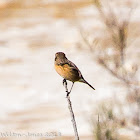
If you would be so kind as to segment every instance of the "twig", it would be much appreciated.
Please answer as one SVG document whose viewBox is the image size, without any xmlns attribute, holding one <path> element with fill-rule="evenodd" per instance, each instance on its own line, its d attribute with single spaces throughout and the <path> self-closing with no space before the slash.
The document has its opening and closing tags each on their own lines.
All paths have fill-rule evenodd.
<svg viewBox="0 0 140 140">
<path fill-rule="evenodd" d="M 67 96 L 66 97 L 68 102 L 68 106 L 71 116 L 71 120 L 73 125 L 75 136 L 75 140 L 79 140 L 79 137 L 76 123 L 74 113 L 72 108 L 72 104 L 70 98 L 67 86 L 67 82 L 66 81 L 62 81 L 64 82 L 64 85 L 66 90 Z"/>
</svg>

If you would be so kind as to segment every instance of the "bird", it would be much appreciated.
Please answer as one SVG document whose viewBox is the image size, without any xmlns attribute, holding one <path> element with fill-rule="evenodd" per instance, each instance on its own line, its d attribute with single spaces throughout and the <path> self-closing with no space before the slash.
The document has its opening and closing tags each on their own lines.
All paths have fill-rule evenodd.
<svg viewBox="0 0 140 140">
<path fill-rule="evenodd" d="M 96 89 L 88 83 L 84 78 L 82 75 L 82 74 L 78 68 L 74 63 L 67 59 L 66 55 L 64 54 L 66 53 L 61 52 L 57 52 L 55 55 L 55 59 L 54 66 L 56 71 L 60 76 L 64 78 L 63 81 L 63 85 L 66 81 L 67 80 L 72 82 L 72 86 L 71 87 L 70 92 L 69 91 L 67 95 L 68 97 L 70 93 L 72 89 L 75 82 L 80 82 L 84 83 L 88 85 L 94 90 Z"/>
</svg>

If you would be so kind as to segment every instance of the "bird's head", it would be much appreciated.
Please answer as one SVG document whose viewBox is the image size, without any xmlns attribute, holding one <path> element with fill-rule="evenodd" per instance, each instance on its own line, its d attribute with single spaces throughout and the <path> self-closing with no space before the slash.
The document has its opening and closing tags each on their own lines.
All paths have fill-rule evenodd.
<svg viewBox="0 0 140 140">
<path fill-rule="evenodd" d="M 57 52 L 55 55 L 55 61 L 60 60 L 66 59 L 66 57 L 64 53 L 62 52 Z"/>
</svg>

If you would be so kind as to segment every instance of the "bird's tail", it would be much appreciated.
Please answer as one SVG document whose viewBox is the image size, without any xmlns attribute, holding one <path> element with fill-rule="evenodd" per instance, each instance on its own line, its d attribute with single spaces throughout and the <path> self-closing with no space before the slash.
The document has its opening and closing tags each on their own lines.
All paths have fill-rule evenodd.
<svg viewBox="0 0 140 140">
<path fill-rule="evenodd" d="M 86 80 L 82 79 L 81 79 L 78 81 L 85 83 L 91 87 L 91 88 L 95 90 L 95 88 L 89 84 Z"/>
</svg>

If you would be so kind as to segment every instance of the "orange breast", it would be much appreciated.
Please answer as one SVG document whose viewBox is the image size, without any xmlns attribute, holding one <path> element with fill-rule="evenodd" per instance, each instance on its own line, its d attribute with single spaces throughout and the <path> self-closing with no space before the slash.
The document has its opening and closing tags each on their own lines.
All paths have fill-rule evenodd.
<svg viewBox="0 0 140 140">
<path fill-rule="evenodd" d="M 71 67 L 67 64 L 66 64 L 62 66 L 60 65 L 55 65 L 55 69 L 60 76 L 61 76 L 67 80 L 74 82 L 79 80 L 79 75 L 76 75 L 78 74 L 74 72 Z"/>
</svg>

